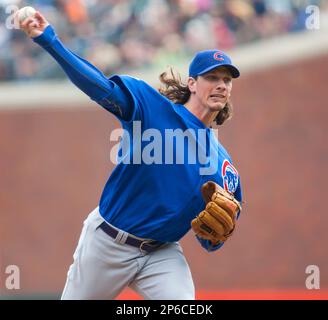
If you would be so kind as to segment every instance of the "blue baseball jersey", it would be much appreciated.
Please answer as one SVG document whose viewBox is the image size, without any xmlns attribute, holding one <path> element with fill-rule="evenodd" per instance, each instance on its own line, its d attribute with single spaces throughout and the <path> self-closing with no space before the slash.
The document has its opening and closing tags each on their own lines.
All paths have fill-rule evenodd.
<svg viewBox="0 0 328 320">
<path fill-rule="evenodd" d="M 120 150 L 118 156 L 119 162 L 109 177 L 101 196 L 99 206 L 100 213 L 106 221 L 119 228 L 136 236 L 166 242 L 179 241 L 190 229 L 192 220 L 205 206 L 200 190 L 203 183 L 210 180 L 214 181 L 234 194 L 238 201 L 242 201 L 240 177 L 228 153 L 215 136 L 213 129 L 207 127 L 183 105 L 175 104 L 143 81 L 126 75 L 115 75 L 109 78 L 87 61 L 76 55 L 65 47 L 58 38 L 52 27 L 48 26 L 43 34 L 33 40 L 50 53 L 62 67 L 71 80 L 75 84 L 93 100 L 116 116 L 121 123 L 124 131 L 120 144 Z M 214 251 L 223 245 L 213 246 L 209 241 L 197 238 L 207 251 Z M 178 144 L 176 133 L 188 134 Z M 208 161 L 201 161 L 201 153 Z"/>
</svg>

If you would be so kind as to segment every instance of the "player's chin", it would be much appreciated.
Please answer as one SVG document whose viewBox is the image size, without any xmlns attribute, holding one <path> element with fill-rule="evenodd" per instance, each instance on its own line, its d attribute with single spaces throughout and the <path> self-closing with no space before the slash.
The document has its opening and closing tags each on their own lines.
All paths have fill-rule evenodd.
<svg viewBox="0 0 328 320">
<path fill-rule="evenodd" d="M 225 106 L 226 105 L 226 101 L 209 101 L 208 104 L 208 108 L 213 112 L 221 111 Z"/>
</svg>

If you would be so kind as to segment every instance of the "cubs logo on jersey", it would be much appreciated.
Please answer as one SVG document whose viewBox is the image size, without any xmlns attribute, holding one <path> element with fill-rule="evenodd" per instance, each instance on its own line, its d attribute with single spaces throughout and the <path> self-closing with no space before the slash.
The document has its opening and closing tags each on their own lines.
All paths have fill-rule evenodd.
<svg viewBox="0 0 328 320">
<path fill-rule="evenodd" d="M 223 161 L 222 168 L 222 173 L 223 183 L 224 189 L 234 194 L 238 186 L 238 173 L 235 167 L 234 167 L 227 159 Z"/>
</svg>

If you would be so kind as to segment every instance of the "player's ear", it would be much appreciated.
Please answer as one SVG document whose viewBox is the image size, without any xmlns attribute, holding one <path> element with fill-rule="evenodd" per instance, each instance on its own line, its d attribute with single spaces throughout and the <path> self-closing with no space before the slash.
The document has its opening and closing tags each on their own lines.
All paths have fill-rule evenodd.
<svg viewBox="0 0 328 320">
<path fill-rule="evenodd" d="M 191 93 L 195 93 L 196 91 L 196 79 L 192 77 L 189 77 L 188 80 L 187 85 L 188 83 L 188 87 Z"/>
</svg>

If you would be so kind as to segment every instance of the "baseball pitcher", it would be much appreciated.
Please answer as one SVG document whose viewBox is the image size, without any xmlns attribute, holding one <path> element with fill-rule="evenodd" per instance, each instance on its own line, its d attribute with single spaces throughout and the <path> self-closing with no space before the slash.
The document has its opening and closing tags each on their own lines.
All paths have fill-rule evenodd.
<svg viewBox="0 0 328 320">
<path fill-rule="evenodd" d="M 20 28 L 37 44 L 54 58 L 74 84 L 100 106 L 114 115 L 120 122 L 125 133 L 121 142 L 120 159 L 105 185 L 98 205 L 86 218 L 78 244 L 73 256 L 73 262 L 68 271 L 66 283 L 61 299 L 114 299 L 127 285 L 146 299 L 195 299 L 195 291 L 191 273 L 178 241 L 192 228 L 200 245 L 209 252 L 219 250 L 235 231 L 237 220 L 241 211 L 242 198 L 240 177 L 228 153 L 216 137 L 211 125 L 215 123 L 221 125 L 232 116 L 230 100 L 233 79 L 238 78 L 240 73 L 225 53 L 217 49 L 198 52 L 190 63 L 188 81 L 184 83 L 171 72 L 163 73 L 160 77 L 163 86 L 160 90 L 156 90 L 143 81 L 126 75 L 113 75 L 108 78 L 92 64 L 72 52 L 61 42 L 54 29 L 39 11 L 20 22 Z M 169 148 L 167 134 L 172 132 L 176 134 L 173 144 L 177 144 L 179 133 L 184 134 L 181 145 L 187 148 Z M 144 154 L 150 146 L 159 153 L 160 157 L 145 161 Z M 188 144 L 183 140 L 187 135 L 190 139 Z M 216 170 L 207 170 L 209 163 Z M 191 162 L 189 156 L 195 156 Z"/>
</svg>

